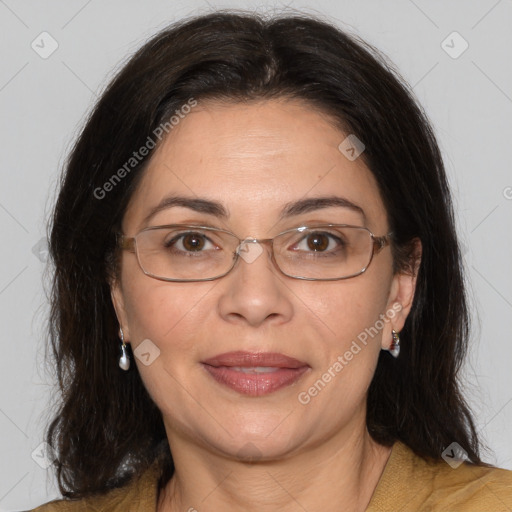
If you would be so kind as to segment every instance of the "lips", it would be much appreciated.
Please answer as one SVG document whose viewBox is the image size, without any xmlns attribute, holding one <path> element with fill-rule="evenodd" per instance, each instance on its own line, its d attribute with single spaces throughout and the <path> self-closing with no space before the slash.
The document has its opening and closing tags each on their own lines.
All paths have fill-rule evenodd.
<svg viewBox="0 0 512 512">
<path fill-rule="evenodd" d="M 254 367 L 293 368 L 298 368 L 309 365 L 306 363 L 279 353 L 264 352 L 258 353 L 238 351 L 236 352 L 231 352 L 218 355 L 204 361 L 202 363 L 217 367 L 221 366 L 234 367 Z"/>
<path fill-rule="evenodd" d="M 311 367 L 306 363 L 279 353 L 258 353 L 238 351 L 221 354 L 208 359 L 202 362 L 204 367 L 211 377 L 219 383 L 245 395 L 254 396 L 260 396 L 268 394 L 295 383 Z"/>
</svg>

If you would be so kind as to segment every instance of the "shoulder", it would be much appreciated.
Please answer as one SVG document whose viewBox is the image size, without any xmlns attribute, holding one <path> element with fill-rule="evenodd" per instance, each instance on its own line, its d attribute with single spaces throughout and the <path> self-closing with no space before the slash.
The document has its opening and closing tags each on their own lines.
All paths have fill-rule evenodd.
<svg viewBox="0 0 512 512">
<path fill-rule="evenodd" d="M 85 500 L 56 500 L 47 503 L 36 508 L 31 510 L 30 512 L 74 512 L 83 511 L 87 510 L 87 505 Z"/>
<path fill-rule="evenodd" d="M 92 497 L 75 500 L 64 499 L 52 501 L 36 508 L 29 512 L 155 512 L 158 495 L 158 481 L 160 474 L 157 466 L 153 466 L 139 477 L 134 479 L 128 485 L 114 489 L 104 494 Z"/>
<path fill-rule="evenodd" d="M 368 512 L 382 512 L 400 509 L 425 511 L 436 510 L 462 511 L 466 512 L 487 510 L 500 511 L 512 510 L 512 471 L 493 467 L 478 466 L 465 462 L 451 465 L 442 459 L 429 462 L 418 456 L 404 444 L 397 442 L 393 447 L 391 454 L 369 505 Z"/>
<path fill-rule="evenodd" d="M 472 511 L 491 510 L 499 511 L 504 510 L 512 510 L 512 471 L 493 467 L 486 467 L 465 463 L 456 468 L 451 467 L 443 461 L 429 467 L 431 487 L 431 500 L 434 504 L 437 500 L 445 506 L 449 506 L 452 511 L 463 511 L 468 512 Z M 440 497 L 436 499 L 436 493 Z"/>
</svg>

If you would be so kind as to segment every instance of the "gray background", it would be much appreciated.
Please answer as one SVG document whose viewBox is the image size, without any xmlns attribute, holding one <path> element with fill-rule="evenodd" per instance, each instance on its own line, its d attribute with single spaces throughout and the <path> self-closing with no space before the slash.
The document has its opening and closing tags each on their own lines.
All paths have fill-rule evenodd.
<svg viewBox="0 0 512 512">
<path fill-rule="evenodd" d="M 82 0 L 26 1 L 0 0 L 0 32 L 2 36 L 0 78 L 1 133 L 0 172 L 0 221 L 2 240 L 0 275 L 0 324 L 2 328 L 0 367 L 0 511 L 27 509 L 58 495 L 40 449 L 52 385 L 52 375 L 44 369 L 44 325 L 47 306 L 42 281 L 45 264 L 45 221 L 53 203 L 59 169 L 89 109 L 120 63 L 158 29 L 189 14 L 202 13 L 221 7 L 253 8 L 280 11 L 283 5 L 328 17 L 346 29 L 362 36 L 389 56 L 412 86 L 435 126 L 452 185 L 458 224 L 463 242 L 474 322 L 471 353 L 465 372 L 465 388 L 473 408 L 479 430 L 491 450 L 484 455 L 487 461 L 512 469 L 512 446 L 509 427 L 512 421 L 511 331 L 512 327 L 512 241 L 512 175 L 510 165 L 512 154 L 512 72 L 510 67 L 512 44 L 512 0 L 448 1 L 401 0 L 387 1 L 317 1 L 314 9 L 299 1 L 283 4 L 247 2 L 153 1 L 147 2 Z M 52 40 L 40 34 L 46 30 L 59 46 L 46 60 L 39 55 L 51 49 Z"/>
</svg>

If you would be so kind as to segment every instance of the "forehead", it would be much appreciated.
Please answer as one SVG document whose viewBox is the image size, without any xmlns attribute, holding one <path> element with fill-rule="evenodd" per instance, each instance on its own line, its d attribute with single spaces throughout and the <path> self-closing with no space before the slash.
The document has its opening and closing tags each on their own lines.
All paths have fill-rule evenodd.
<svg viewBox="0 0 512 512">
<path fill-rule="evenodd" d="M 231 229 L 245 221 L 244 228 L 262 229 L 275 223 L 284 206 L 300 199 L 333 195 L 342 196 L 364 208 L 366 226 L 378 233 L 387 228 L 386 214 L 375 179 L 360 157 L 352 162 L 337 148 L 348 135 L 337 128 L 329 117 L 308 104 L 297 100 L 275 99 L 245 103 L 208 102 L 200 103 L 180 119 L 154 153 L 129 204 L 123 224 L 125 230 L 143 228 L 140 224 L 150 210 L 170 194 L 215 200 L 225 205 Z M 346 218 L 361 221 L 354 211 L 346 210 Z"/>
</svg>

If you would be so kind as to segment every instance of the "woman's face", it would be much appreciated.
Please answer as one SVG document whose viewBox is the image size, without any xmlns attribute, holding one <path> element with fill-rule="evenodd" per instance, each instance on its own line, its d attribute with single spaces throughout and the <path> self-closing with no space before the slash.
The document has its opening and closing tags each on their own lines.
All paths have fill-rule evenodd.
<svg viewBox="0 0 512 512">
<path fill-rule="evenodd" d="M 162 412 L 171 446 L 181 440 L 228 457 L 281 458 L 308 450 L 329 440 L 359 437 L 365 425 L 365 399 L 381 348 L 390 346 L 392 329 L 401 330 L 412 299 L 413 281 L 408 276 L 393 276 L 391 250 L 387 247 L 374 257 L 367 271 L 355 278 L 334 281 L 305 281 L 284 276 L 272 263 L 268 246 L 262 245 L 263 251 L 255 258 L 240 259 L 230 274 L 213 281 L 179 283 L 157 280 L 142 273 L 134 253 L 123 250 L 120 279 L 113 287 L 113 300 L 126 339 L 139 357 L 134 358 L 146 388 Z M 283 231 L 306 224 L 333 223 L 368 227 L 378 237 L 389 232 L 386 212 L 375 180 L 360 158 L 351 161 L 337 148 L 347 135 L 335 129 L 317 110 L 297 101 L 272 100 L 243 104 L 199 104 L 175 126 L 154 154 L 123 218 L 123 232 L 131 237 L 147 226 L 185 223 L 215 226 L 234 232 L 240 238 L 270 238 Z M 171 195 L 220 202 L 227 216 L 223 217 L 179 205 L 162 208 L 147 220 L 148 213 Z M 318 204 L 281 219 L 283 209 L 298 201 L 331 196 L 341 197 L 360 207 L 364 213 L 347 206 Z M 285 357 L 296 359 L 292 365 Z"/>
</svg>

